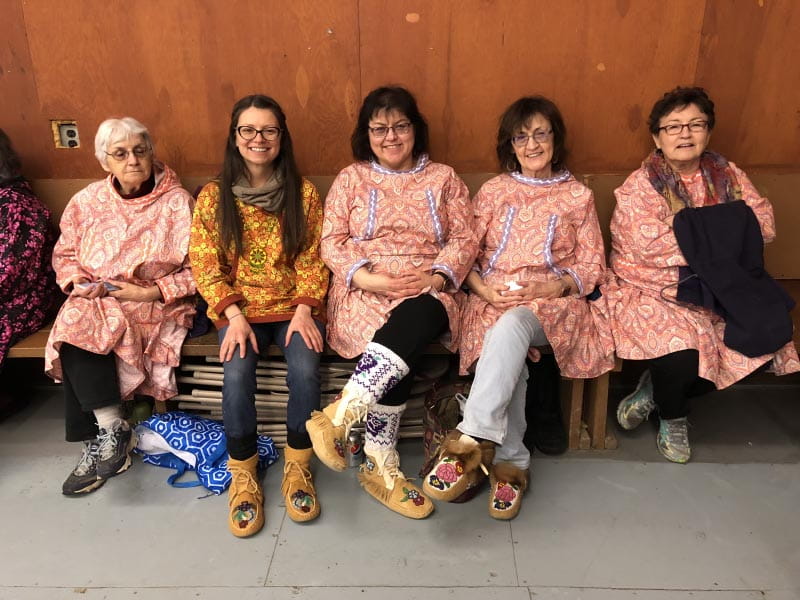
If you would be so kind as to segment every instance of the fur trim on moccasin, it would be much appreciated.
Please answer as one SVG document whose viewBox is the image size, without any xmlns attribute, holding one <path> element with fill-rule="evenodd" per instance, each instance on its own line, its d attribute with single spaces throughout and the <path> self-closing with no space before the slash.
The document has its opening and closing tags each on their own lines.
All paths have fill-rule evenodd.
<svg viewBox="0 0 800 600">
<path fill-rule="evenodd" d="M 494 444 L 490 442 L 479 442 L 455 429 L 449 433 L 443 441 L 438 454 L 438 459 L 423 481 L 423 488 L 426 494 L 436 499 L 446 501 L 454 501 L 460 498 L 467 489 L 477 486 L 485 476 L 481 469 L 485 469 L 487 464 L 491 464 L 494 454 Z"/>
<path fill-rule="evenodd" d="M 503 521 L 513 519 L 518 513 L 521 507 L 522 497 L 529 484 L 529 470 L 522 470 L 509 463 L 498 463 L 491 468 L 490 477 L 489 516 Z"/>
</svg>

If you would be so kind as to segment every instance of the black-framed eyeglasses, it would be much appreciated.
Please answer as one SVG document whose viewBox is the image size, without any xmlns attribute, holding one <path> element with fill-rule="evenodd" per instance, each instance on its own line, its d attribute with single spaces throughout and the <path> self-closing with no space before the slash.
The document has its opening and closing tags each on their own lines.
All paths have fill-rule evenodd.
<svg viewBox="0 0 800 600">
<path fill-rule="evenodd" d="M 531 138 L 538 143 L 545 143 L 549 141 L 553 134 L 552 128 L 551 130 L 537 130 L 530 134 L 521 133 L 511 137 L 511 141 L 512 145 L 519 148 L 527 145 L 529 139 Z"/>
<path fill-rule="evenodd" d="M 384 126 L 368 127 L 369 131 L 374 138 L 381 139 L 386 137 L 390 130 L 395 132 L 399 136 L 407 135 L 411 130 L 414 125 L 410 122 L 403 122 L 390 126 Z"/>
<path fill-rule="evenodd" d="M 283 129 L 276 127 L 265 127 L 261 129 L 257 129 L 251 126 L 240 126 L 236 128 L 236 130 L 239 136 L 246 141 L 252 141 L 259 133 L 265 141 L 275 141 L 280 135 Z"/>
<path fill-rule="evenodd" d="M 120 162 L 126 160 L 131 152 L 136 157 L 141 159 L 146 157 L 151 153 L 152 149 L 151 147 L 144 145 L 138 145 L 128 151 L 128 149 L 118 148 L 111 152 L 105 152 L 105 154 Z"/>
<path fill-rule="evenodd" d="M 691 132 L 699 133 L 707 130 L 708 126 L 708 121 L 703 120 L 699 120 L 681 124 L 679 123 L 675 123 L 659 127 L 659 131 L 664 131 L 667 135 L 674 136 L 680 135 L 686 127 Z"/>
</svg>

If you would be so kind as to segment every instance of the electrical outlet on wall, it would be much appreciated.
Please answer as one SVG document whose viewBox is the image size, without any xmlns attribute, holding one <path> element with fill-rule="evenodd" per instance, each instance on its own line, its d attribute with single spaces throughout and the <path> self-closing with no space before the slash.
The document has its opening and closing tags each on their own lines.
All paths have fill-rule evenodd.
<svg viewBox="0 0 800 600">
<path fill-rule="evenodd" d="M 80 143 L 77 122 L 73 120 L 51 120 L 51 126 L 53 134 L 54 144 L 56 148 L 80 148 Z"/>
</svg>

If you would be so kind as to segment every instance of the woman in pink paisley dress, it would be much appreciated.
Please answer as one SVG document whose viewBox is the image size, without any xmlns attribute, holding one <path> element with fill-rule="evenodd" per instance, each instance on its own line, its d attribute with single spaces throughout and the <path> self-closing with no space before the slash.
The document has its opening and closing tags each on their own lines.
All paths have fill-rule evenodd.
<svg viewBox="0 0 800 600">
<path fill-rule="evenodd" d="M 741 208 L 740 199 L 750 208 L 757 221 L 755 228 L 767 243 L 776 237 L 773 211 L 768 199 L 761 197 L 744 172 L 731 162 L 707 148 L 715 122 L 714 104 L 702 88 L 677 88 L 667 93 L 653 105 L 648 124 L 656 148 L 615 192 L 617 202 L 611 222 L 612 246 L 610 265 L 614 275 L 602 289 L 615 340 L 617 355 L 626 360 L 647 360 L 647 366 L 635 391 L 620 402 L 616 416 L 623 429 L 635 429 L 656 409 L 659 415 L 658 449 L 670 462 L 685 463 L 691 458 L 687 418 L 692 398 L 729 386 L 769 362 L 777 375 L 800 370 L 797 353 L 791 341 L 783 342 L 770 353 L 750 357 L 724 344 L 726 322 L 711 310 L 675 301 L 682 269 L 688 264 L 677 238 L 673 221 L 679 221 L 696 210 L 717 210 L 722 204 Z M 733 231 L 725 232 L 725 245 L 733 244 Z M 759 259 L 763 244 L 758 240 Z"/>
<path fill-rule="evenodd" d="M 134 118 L 109 119 L 100 124 L 95 140 L 95 155 L 108 176 L 77 193 L 66 206 L 60 223 L 61 235 L 52 254 L 57 283 L 69 295 L 57 316 L 46 347 L 45 373 L 64 384 L 67 441 L 85 442 L 81 458 L 61 488 L 65 496 L 90 492 L 131 465 L 130 453 L 137 440 L 121 414 L 121 404 L 139 393 L 163 402 L 178 393 L 173 369 L 179 364 L 180 349 L 192 320 L 194 285 L 187 258 L 193 202 L 173 170 L 153 158 L 153 144 L 146 128 Z"/>
<path fill-rule="evenodd" d="M 613 343 L 609 329 L 599 328 L 592 317 L 587 296 L 593 293 L 605 270 L 604 250 L 592 192 L 573 177 L 565 166 L 565 125 L 556 104 L 546 98 L 535 96 L 518 99 L 501 116 L 496 151 L 504 173 L 484 183 L 473 202 L 475 214 L 474 227 L 480 243 L 478 258 L 466 281 L 471 291 L 462 313 L 462 329 L 459 349 L 462 374 L 474 369 L 475 377 L 460 425 L 445 438 L 432 471 L 424 478 L 423 489 L 432 498 L 453 501 L 483 480 L 482 470 L 490 475 L 489 515 L 498 519 L 511 519 L 518 513 L 529 479 L 530 453 L 522 441 L 526 430 L 525 410 L 527 378 L 526 356 L 538 361 L 540 348 L 550 346 L 563 376 L 590 379 L 613 367 Z"/>
<path fill-rule="evenodd" d="M 428 154 L 428 127 L 412 95 L 401 87 L 381 87 L 370 92 L 363 102 L 352 139 L 353 152 L 356 162 L 339 173 L 326 199 L 321 254 L 334 275 L 329 294 L 328 344 L 338 353 L 349 358 L 361 355 L 353 374 L 335 403 L 313 414 L 307 425 L 316 455 L 329 467 L 340 472 L 345 466 L 343 449 L 351 426 L 366 419 L 365 462 L 358 476 L 365 490 L 390 509 L 411 518 L 425 518 L 433 509 L 432 503 L 400 471 L 396 444 L 400 418 L 410 391 L 413 369 L 428 344 L 438 339 L 450 349 L 458 347 L 460 287 L 473 262 L 477 247 L 472 229 L 467 187 L 450 167 L 430 161 Z"/>
</svg>

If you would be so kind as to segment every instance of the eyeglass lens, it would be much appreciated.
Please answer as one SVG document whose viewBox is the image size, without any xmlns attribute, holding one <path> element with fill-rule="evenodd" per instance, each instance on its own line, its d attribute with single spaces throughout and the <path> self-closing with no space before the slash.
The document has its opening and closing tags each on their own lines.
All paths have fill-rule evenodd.
<svg viewBox="0 0 800 600">
<path fill-rule="evenodd" d="M 281 128 L 271 127 L 266 127 L 260 130 L 249 126 L 239 126 L 236 130 L 242 138 L 248 141 L 253 140 L 259 133 L 264 140 L 271 141 L 275 140 L 281 132 Z"/>
<path fill-rule="evenodd" d="M 377 138 L 382 138 L 387 136 L 390 130 L 395 132 L 398 135 L 405 135 L 411 130 L 412 124 L 409 122 L 395 124 L 394 126 L 383 126 L 369 127 L 369 131 Z"/>
<path fill-rule="evenodd" d="M 137 146 L 130 150 L 120 148 L 115 150 L 112 152 L 107 154 L 117 160 L 121 161 L 127 159 L 127 158 L 131 152 L 138 158 L 142 158 L 148 155 L 150 148 L 146 146 Z"/>
<path fill-rule="evenodd" d="M 538 130 L 531 134 L 517 134 L 511 138 L 512 144 L 516 146 L 522 146 L 527 145 L 528 139 L 532 138 L 536 143 L 543 143 L 549 140 L 553 130 L 548 131 Z"/>
</svg>

